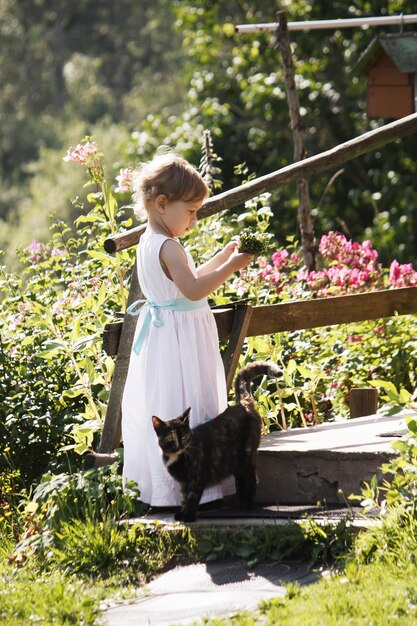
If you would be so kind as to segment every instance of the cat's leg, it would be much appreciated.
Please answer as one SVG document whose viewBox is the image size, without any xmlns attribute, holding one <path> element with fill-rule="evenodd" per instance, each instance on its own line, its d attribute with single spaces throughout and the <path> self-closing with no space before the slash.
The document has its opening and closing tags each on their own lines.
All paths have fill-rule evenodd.
<svg viewBox="0 0 417 626">
<path fill-rule="evenodd" d="M 257 478 L 256 467 L 254 459 L 251 457 L 246 459 L 241 472 L 241 476 L 236 481 L 240 506 L 245 509 L 249 509 L 253 508 L 257 487 Z"/>
<path fill-rule="evenodd" d="M 252 509 L 254 505 L 257 488 L 257 477 L 256 468 L 253 462 L 247 469 L 246 487 L 246 491 L 244 503 L 244 508 L 248 509 Z"/>
<path fill-rule="evenodd" d="M 244 504 L 246 487 L 245 475 L 244 468 L 239 468 L 239 470 L 235 472 L 234 476 L 235 480 L 237 496 L 240 507 L 243 508 Z"/>
<path fill-rule="evenodd" d="M 181 509 L 175 515 L 175 520 L 179 521 L 190 522 L 196 522 L 198 506 L 202 496 L 203 491 L 202 487 L 193 485 L 193 488 L 186 484 L 182 489 L 182 502 Z"/>
</svg>

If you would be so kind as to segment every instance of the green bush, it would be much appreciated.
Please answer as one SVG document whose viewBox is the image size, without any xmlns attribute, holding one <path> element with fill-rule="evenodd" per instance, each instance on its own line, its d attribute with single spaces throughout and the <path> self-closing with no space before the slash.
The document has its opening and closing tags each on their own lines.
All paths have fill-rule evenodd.
<svg viewBox="0 0 417 626">
<path fill-rule="evenodd" d="M 51 242 L 46 244 L 34 241 L 21 255 L 24 270 L 21 276 L 11 274 L 2 268 L 0 276 L 0 316 L 2 320 L 0 348 L 0 403 L 2 407 L 0 422 L 0 448 L 9 447 L 12 462 L 28 485 L 48 470 L 58 471 L 79 467 L 81 458 L 72 451 L 83 452 L 93 445 L 103 422 L 114 367 L 113 360 L 104 353 L 102 346 L 103 325 L 114 319 L 114 313 L 124 308 L 127 294 L 124 278 L 132 263 L 131 255 L 127 252 L 114 257 L 103 252 L 103 241 L 110 233 L 131 224 L 123 209 L 118 211 L 115 196 L 105 181 L 101 160 L 97 157 L 98 164 L 91 182 L 96 189 L 88 195 L 89 209 L 79 208 L 83 211 L 77 221 L 77 234 L 61 222 L 53 225 Z"/>
</svg>

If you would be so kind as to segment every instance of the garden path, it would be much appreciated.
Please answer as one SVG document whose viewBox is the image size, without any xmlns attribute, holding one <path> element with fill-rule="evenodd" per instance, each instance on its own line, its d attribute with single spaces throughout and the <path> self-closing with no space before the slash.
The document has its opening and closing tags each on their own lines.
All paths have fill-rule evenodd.
<svg viewBox="0 0 417 626">
<path fill-rule="evenodd" d="M 241 561 L 231 561 L 202 564 L 195 564 L 176 568 L 158 577 L 147 586 L 133 602 L 108 609 L 104 617 L 106 626 L 140 626 L 144 625 L 165 626 L 172 624 L 191 624 L 205 617 L 215 617 L 226 616 L 242 610 L 254 610 L 261 601 L 283 596 L 285 592 L 284 585 L 296 582 L 301 585 L 313 583 L 320 577 L 304 563 L 262 563 L 253 568 L 249 568 Z"/>
</svg>

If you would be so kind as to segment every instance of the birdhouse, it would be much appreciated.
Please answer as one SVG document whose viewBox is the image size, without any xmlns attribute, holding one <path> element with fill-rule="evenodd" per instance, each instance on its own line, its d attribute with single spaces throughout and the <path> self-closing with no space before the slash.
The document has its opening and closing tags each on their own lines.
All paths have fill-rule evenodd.
<svg viewBox="0 0 417 626">
<path fill-rule="evenodd" d="M 364 52 L 357 63 L 356 69 L 367 77 L 367 111 L 368 117 L 392 118 L 397 119 L 417 111 L 417 33 L 400 33 L 376 37 Z"/>
</svg>

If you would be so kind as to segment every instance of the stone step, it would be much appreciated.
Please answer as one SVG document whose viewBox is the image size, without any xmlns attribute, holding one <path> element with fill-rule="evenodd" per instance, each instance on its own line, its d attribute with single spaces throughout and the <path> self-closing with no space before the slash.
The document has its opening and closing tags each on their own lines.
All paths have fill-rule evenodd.
<svg viewBox="0 0 417 626">
<path fill-rule="evenodd" d="M 259 482 L 257 494 L 257 504 L 333 504 L 346 502 L 350 494 L 359 495 L 365 482 L 369 483 L 374 475 L 382 478 L 381 466 L 396 454 L 391 445 L 393 441 L 407 433 L 406 414 L 417 418 L 417 412 L 403 412 L 391 416 L 376 414 L 341 422 L 327 423 L 315 426 L 271 433 L 263 437 L 258 453 L 258 470 Z"/>
</svg>

